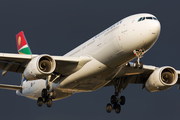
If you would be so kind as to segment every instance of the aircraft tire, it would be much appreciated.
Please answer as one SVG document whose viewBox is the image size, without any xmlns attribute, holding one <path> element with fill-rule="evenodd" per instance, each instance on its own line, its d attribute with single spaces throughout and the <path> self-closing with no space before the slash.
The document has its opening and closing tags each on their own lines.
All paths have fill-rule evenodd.
<svg viewBox="0 0 180 120">
<path fill-rule="evenodd" d="M 113 109 L 111 104 L 109 102 L 106 107 L 107 114 L 108 113 L 110 113 Z"/>
<path fill-rule="evenodd" d="M 121 110 L 121 106 L 118 104 L 117 103 L 114 107 L 116 108 L 114 108 L 116 113 L 119 114 Z"/>
<path fill-rule="evenodd" d="M 43 89 L 41 94 L 43 98 L 47 98 L 47 89 Z"/>
<path fill-rule="evenodd" d="M 52 99 L 50 98 L 49 97 L 46 101 L 46 105 L 47 107 L 51 107 L 52 105 Z"/>
<path fill-rule="evenodd" d="M 40 108 L 43 104 L 43 98 L 41 97 L 39 97 L 37 101 L 37 104 Z"/>
<path fill-rule="evenodd" d="M 121 96 L 120 99 L 120 104 L 123 105 L 125 104 L 125 96 Z"/>
<path fill-rule="evenodd" d="M 112 95 L 110 100 L 111 102 L 111 104 L 115 104 L 117 101 L 117 97 L 114 95 Z"/>
</svg>

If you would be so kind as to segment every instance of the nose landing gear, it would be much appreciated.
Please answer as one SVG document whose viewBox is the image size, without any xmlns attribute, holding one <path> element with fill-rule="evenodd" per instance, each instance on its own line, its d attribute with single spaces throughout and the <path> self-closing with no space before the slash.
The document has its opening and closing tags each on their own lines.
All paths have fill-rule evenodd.
<svg viewBox="0 0 180 120">
<path fill-rule="evenodd" d="M 144 50 L 140 49 L 141 50 L 134 50 L 133 52 L 136 57 L 137 57 L 137 61 L 135 62 L 134 63 L 134 68 L 137 68 L 142 69 L 143 68 L 143 64 L 144 63 L 140 62 L 140 58 L 142 58 L 144 53 Z"/>
</svg>

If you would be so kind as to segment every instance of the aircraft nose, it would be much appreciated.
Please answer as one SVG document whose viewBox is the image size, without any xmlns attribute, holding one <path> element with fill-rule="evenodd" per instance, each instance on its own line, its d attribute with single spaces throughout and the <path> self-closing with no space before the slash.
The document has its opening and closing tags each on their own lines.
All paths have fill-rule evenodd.
<svg viewBox="0 0 180 120">
<path fill-rule="evenodd" d="M 141 23 L 144 25 L 142 25 L 143 29 L 141 27 L 141 39 L 139 39 L 142 43 L 140 44 L 143 44 L 139 47 L 144 49 L 147 50 L 152 47 L 152 46 L 157 40 L 159 36 L 161 28 L 160 22 L 157 20 L 147 20 Z"/>
<path fill-rule="evenodd" d="M 158 21 L 153 21 L 151 25 L 151 28 L 152 34 L 157 35 L 157 38 L 159 36 L 161 28 L 160 22 Z"/>
</svg>

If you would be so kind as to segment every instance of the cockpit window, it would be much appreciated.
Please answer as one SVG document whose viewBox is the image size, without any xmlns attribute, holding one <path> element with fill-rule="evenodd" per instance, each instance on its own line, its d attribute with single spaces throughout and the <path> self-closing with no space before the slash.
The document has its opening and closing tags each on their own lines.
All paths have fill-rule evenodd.
<svg viewBox="0 0 180 120">
<path fill-rule="evenodd" d="M 146 17 L 146 19 L 152 19 L 152 17 Z"/>
<path fill-rule="evenodd" d="M 154 20 L 157 20 L 157 18 L 153 17 Z"/>
<path fill-rule="evenodd" d="M 142 19 L 141 17 L 138 21 L 138 22 L 142 20 Z"/>
<path fill-rule="evenodd" d="M 148 19 L 146 20 L 157 20 L 157 18 L 153 17 L 142 17 L 140 18 L 139 18 L 138 22 Z"/>
</svg>

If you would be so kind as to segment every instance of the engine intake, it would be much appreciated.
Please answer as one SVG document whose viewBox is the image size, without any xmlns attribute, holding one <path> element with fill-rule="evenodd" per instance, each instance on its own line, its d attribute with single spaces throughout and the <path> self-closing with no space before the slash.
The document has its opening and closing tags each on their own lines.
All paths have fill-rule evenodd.
<svg viewBox="0 0 180 120">
<path fill-rule="evenodd" d="M 36 57 L 31 60 L 28 64 L 25 70 L 24 69 L 24 73 L 23 73 L 25 78 L 28 80 L 43 79 L 44 79 L 54 71 L 56 66 L 56 62 L 55 61 L 51 56 L 47 55 L 40 55 Z"/>
<path fill-rule="evenodd" d="M 172 84 L 174 79 L 174 72 L 170 69 L 166 69 L 162 71 L 161 78 L 164 83 L 168 84 Z"/>
<path fill-rule="evenodd" d="M 51 71 L 52 63 L 52 59 L 50 59 L 46 57 L 42 57 L 39 61 L 39 69 L 44 72 L 48 72 Z"/>
<path fill-rule="evenodd" d="M 163 68 L 159 68 L 154 71 L 150 76 L 146 82 L 145 87 L 146 85 L 146 89 L 151 92 L 162 91 L 162 90 L 166 90 L 170 88 L 177 82 L 178 78 L 178 76 L 175 69 L 171 67 L 161 67 Z"/>
</svg>

